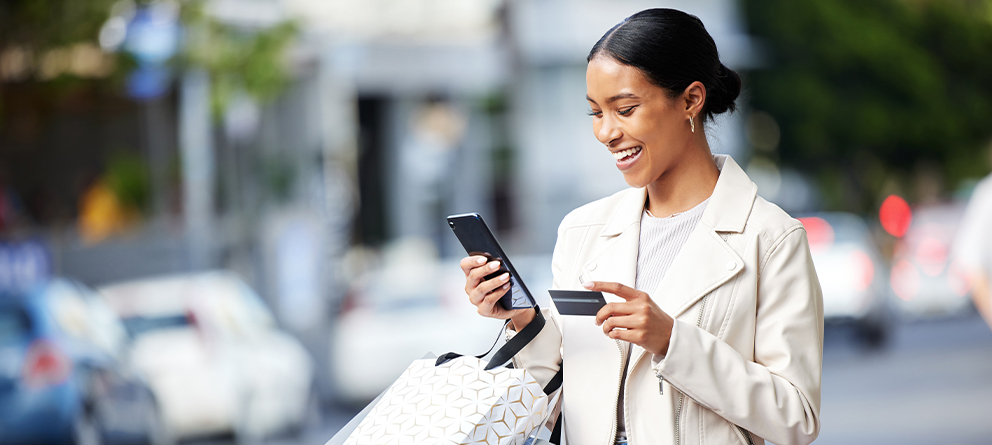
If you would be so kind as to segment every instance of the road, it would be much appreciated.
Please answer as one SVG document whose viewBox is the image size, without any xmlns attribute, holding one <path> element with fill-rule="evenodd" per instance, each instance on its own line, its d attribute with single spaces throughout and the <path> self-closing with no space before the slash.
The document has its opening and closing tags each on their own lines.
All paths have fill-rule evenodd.
<svg viewBox="0 0 992 445">
<path fill-rule="evenodd" d="M 976 314 L 968 317 L 910 322 L 897 325 L 891 344 L 879 353 L 872 353 L 853 347 L 849 332 L 838 328 L 828 329 L 824 353 L 821 414 L 822 426 L 817 445 L 846 444 L 916 444 L 937 445 L 992 444 L 992 332 Z"/>
<path fill-rule="evenodd" d="M 895 325 L 890 343 L 881 351 L 869 351 L 859 346 L 850 330 L 842 326 L 828 326 L 825 339 L 821 411 L 822 429 L 816 445 L 863 444 L 948 445 L 992 444 L 992 332 L 976 314 L 964 317 L 908 322 Z M 321 445 L 352 417 L 356 409 L 336 408 L 325 412 L 323 425 L 295 438 L 277 438 L 265 442 L 273 445 L 294 444 Z M 197 445 L 226 443 L 222 441 L 196 441 Z"/>
</svg>

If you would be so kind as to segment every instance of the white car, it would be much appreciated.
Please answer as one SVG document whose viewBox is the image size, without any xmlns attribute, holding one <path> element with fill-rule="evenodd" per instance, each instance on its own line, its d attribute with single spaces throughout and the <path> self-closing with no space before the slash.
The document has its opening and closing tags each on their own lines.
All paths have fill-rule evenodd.
<svg viewBox="0 0 992 445">
<path fill-rule="evenodd" d="M 870 347 L 882 346 L 887 337 L 891 322 L 886 277 L 887 270 L 866 223 L 857 215 L 846 213 L 819 213 L 799 218 L 807 233 L 812 258 L 823 293 L 824 319 L 829 322 L 842 323 L 849 322 L 854 324 L 861 339 Z"/>
<path fill-rule="evenodd" d="M 918 317 L 955 315 L 971 310 L 972 304 L 969 297 L 970 283 L 966 270 L 951 256 L 951 246 L 959 224 L 963 216 L 965 207 L 963 203 L 953 202 L 917 207 L 913 209 L 911 224 L 903 237 L 895 245 L 892 262 L 891 281 L 892 292 L 899 298 L 894 299 L 901 314 L 914 318 Z"/>
<path fill-rule="evenodd" d="M 237 439 L 254 439 L 302 425 L 316 410 L 316 395 L 313 391 L 313 360 L 297 339 L 276 329 L 273 317 L 253 290 L 233 274 L 224 271 L 140 280 L 107 286 L 100 289 L 102 296 L 121 317 L 132 339 L 129 352 L 132 365 L 143 373 L 161 406 L 163 418 L 173 435 L 178 439 L 223 433 L 234 433 Z"/>
<path fill-rule="evenodd" d="M 464 290 L 465 278 L 456 259 L 443 261 L 427 258 L 417 259 L 414 248 L 405 250 L 409 254 L 397 254 L 380 266 L 356 279 L 336 324 L 331 341 L 331 379 L 334 384 L 336 400 L 345 403 L 360 404 L 372 400 L 397 379 L 413 360 L 423 358 L 428 354 L 439 355 L 449 352 L 475 355 L 483 353 L 500 338 L 503 321 L 479 316 Z M 511 257 L 511 261 L 540 305 L 545 306 L 549 299 L 547 290 L 551 285 L 551 270 L 550 257 Z"/>
</svg>

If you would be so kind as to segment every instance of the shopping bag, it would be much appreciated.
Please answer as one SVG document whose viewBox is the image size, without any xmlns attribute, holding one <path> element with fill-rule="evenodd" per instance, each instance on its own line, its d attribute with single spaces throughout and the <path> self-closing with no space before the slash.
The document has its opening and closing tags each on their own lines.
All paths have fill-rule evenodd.
<svg viewBox="0 0 992 445">
<path fill-rule="evenodd" d="M 474 357 L 460 357 L 439 366 L 432 360 L 418 360 L 413 362 L 366 417 L 345 443 L 346 445 L 429 444 L 471 444 L 482 443 L 494 445 L 522 444 L 531 433 L 544 423 L 548 408 L 548 398 L 541 386 L 526 370 L 501 368 L 489 371 L 484 370 L 486 363 Z"/>
<path fill-rule="evenodd" d="M 488 363 L 476 357 L 448 353 L 435 360 L 415 360 L 387 390 L 379 401 L 347 439 L 344 445 L 455 444 L 522 445 L 538 428 L 546 423 L 559 394 L 560 376 L 544 389 L 526 370 L 501 367 L 543 328 L 545 321 L 537 307 L 537 314 L 532 322 L 499 350 Z"/>
</svg>

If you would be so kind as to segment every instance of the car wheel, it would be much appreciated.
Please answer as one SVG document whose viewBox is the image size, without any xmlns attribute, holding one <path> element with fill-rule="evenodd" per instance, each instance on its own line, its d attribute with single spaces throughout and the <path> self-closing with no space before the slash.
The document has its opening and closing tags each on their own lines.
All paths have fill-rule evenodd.
<svg viewBox="0 0 992 445">
<path fill-rule="evenodd" d="M 239 445 L 255 445 L 262 442 L 262 435 L 257 426 L 252 424 L 252 413 L 253 405 L 252 397 L 248 396 L 243 398 L 239 406 L 239 410 L 234 428 L 234 436 L 235 442 Z"/>
<path fill-rule="evenodd" d="M 102 445 L 102 440 L 101 433 L 98 425 L 89 413 L 85 412 L 81 412 L 76 417 L 73 422 L 72 440 L 74 445 Z"/>
<path fill-rule="evenodd" d="M 309 432 L 319 428 L 322 424 L 323 419 L 320 400 L 316 390 L 310 392 L 304 412 L 298 424 L 294 428 L 294 432 L 297 437 L 301 437 Z"/>
<path fill-rule="evenodd" d="M 862 344 L 868 349 L 873 350 L 877 350 L 886 346 L 889 338 L 888 326 L 883 323 L 878 323 L 866 322 L 858 326 L 857 334 Z"/>
<path fill-rule="evenodd" d="M 153 400 L 149 400 L 148 404 L 144 410 L 144 425 L 146 443 L 149 445 L 173 445 L 175 441 L 170 432 L 157 406 Z"/>
</svg>

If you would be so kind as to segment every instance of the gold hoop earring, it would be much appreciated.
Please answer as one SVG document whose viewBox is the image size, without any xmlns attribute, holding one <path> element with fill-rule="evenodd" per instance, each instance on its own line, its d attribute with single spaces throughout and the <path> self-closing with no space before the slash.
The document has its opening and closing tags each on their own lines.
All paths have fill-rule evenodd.
<svg viewBox="0 0 992 445">
<path fill-rule="evenodd" d="M 690 124 L 691 132 L 694 133 L 694 116 L 691 115 L 689 119 Z"/>
</svg>

